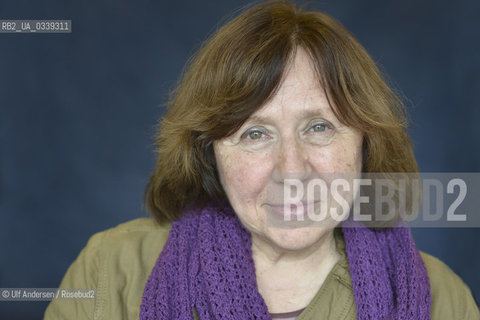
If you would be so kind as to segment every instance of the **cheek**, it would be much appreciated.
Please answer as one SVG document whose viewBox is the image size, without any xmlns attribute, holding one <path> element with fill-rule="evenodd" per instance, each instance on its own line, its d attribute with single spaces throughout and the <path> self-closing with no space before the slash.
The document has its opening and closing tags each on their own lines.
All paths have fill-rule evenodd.
<svg viewBox="0 0 480 320">
<path fill-rule="evenodd" d="M 343 170 L 343 172 L 360 172 L 362 167 L 362 155 L 361 144 L 356 144 L 351 146 L 346 147 L 346 146 L 341 147 L 337 155 L 338 164 L 337 171 Z"/>
<path fill-rule="evenodd" d="M 329 173 L 356 173 L 361 171 L 362 165 L 362 158 L 361 139 L 354 139 L 342 143 L 338 143 L 330 145 L 324 148 L 315 149 L 310 152 L 311 163 L 314 165 L 315 169 L 318 173 L 322 172 Z"/>
<path fill-rule="evenodd" d="M 242 202 L 239 205 L 255 204 L 260 196 L 262 198 L 271 173 L 271 163 L 270 158 L 266 155 L 246 153 L 247 152 L 222 152 L 217 158 L 217 162 L 222 183 L 227 195 L 234 206 L 234 202 Z"/>
</svg>

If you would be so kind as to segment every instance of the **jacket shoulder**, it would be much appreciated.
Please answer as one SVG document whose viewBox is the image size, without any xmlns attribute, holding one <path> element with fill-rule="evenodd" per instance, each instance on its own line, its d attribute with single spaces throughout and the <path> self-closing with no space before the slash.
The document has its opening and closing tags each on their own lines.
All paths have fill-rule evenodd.
<svg viewBox="0 0 480 320">
<path fill-rule="evenodd" d="M 424 261 L 430 281 L 432 303 L 431 316 L 432 320 L 441 319 L 473 319 L 478 320 L 480 316 L 479 310 L 469 288 L 462 279 L 443 262 L 437 258 L 424 252 L 420 252 L 423 261 Z"/>
<path fill-rule="evenodd" d="M 139 218 L 117 225 L 117 226 L 95 234 L 91 238 L 87 246 L 91 244 L 94 245 L 100 243 L 104 246 L 113 246 L 109 249 L 115 249 L 119 244 L 121 247 L 129 243 L 139 245 L 146 241 L 156 239 L 155 243 L 162 246 L 166 242 L 171 226 L 170 224 L 159 225 L 153 218 Z"/>
<path fill-rule="evenodd" d="M 154 265 L 168 237 L 171 224 L 159 225 L 153 218 L 139 218 L 120 224 L 115 227 L 94 234 L 67 271 L 60 285 L 61 288 L 91 288 L 96 289 L 96 301 L 77 300 L 73 301 L 57 300 L 50 303 L 45 313 L 44 319 L 109 319 L 138 318 L 140 305 L 144 287 Z"/>
</svg>

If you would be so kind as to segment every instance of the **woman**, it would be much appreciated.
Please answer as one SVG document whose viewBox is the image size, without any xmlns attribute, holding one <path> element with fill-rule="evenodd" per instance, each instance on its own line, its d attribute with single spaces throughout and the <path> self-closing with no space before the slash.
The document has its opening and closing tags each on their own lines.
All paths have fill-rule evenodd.
<svg viewBox="0 0 480 320">
<path fill-rule="evenodd" d="M 440 261 L 416 249 L 409 230 L 394 218 L 393 228 L 369 229 L 350 219 L 342 224 L 329 216 L 319 222 L 291 226 L 285 217 L 299 217 L 310 211 L 317 212 L 324 202 L 316 198 L 301 198 L 303 208 L 286 205 L 284 192 L 287 179 L 294 179 L 303 184 L 318 178 L 331 182 L 330 176 L 379 172 L 385 175 L 418 171 L 406 130 L 403 105 L 387 86 L 369 55 L 342 26 L 324 14 L 300 10 L 288 1 L 275 1 L 253 6 L 219 30 L 195 56 L 169 103 L 169 109 L 160 126 L 157 142 L 159 154 L 157 165 L 146 190 L 146 204 L 155 219 L 138 219 L 93 236 L 64 278 L 61 287 L 98 289 L 96 301 L 55 301 L 46 309 L 46 319 L 350 319 L 479 319 L 479 312 L 467 285 Z M 351 208 L 355 192 L 352 188 L 346 205 Z M 284 226 L 272 223 L 275 218 L 285 222 Z"/>
</svg>

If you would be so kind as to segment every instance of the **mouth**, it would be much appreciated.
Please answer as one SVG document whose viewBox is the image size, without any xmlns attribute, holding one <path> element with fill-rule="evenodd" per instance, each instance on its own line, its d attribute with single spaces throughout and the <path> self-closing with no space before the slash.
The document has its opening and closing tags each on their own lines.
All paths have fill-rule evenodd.
<svg viewBox="0 0 480 320">
<path fill-rule="evenodd" d="M 292 218 L 297 218 L 293 220 L 301 220 L 310 212 L 314 212 L 318 207 L 321 201 L 316 201 L 314 202 L 301 202 L 297 204 L 283 203 L 285 204 L 268 204 L 270 203 L 265 204 L 267 211 L 287 221 L 292 220 Z"/>
</svg>

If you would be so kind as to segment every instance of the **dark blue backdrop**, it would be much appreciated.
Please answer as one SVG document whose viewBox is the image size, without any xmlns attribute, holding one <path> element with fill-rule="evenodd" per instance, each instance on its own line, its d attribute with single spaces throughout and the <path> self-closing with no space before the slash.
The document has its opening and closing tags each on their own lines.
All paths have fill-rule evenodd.
<svg viewBox="0 0 480 320">
<path fill-rule="evenodd" d="M 144 187 L 154 163 L 152 144 L 153 127 L 163 111 L 162 106 L 188 58 L 211 31 L 246 2 L 233 0 L 199 1 L 138 1 L 128 0 L 68 1 L 61 0 L 27 1 L 0 1 L 0 19 L 72 19 L 73 34 L 0 34 L 0 287 L 57 287 L 67 268 L 93 233 L 145 214 L 141 202 Z M 419 0 L 385 1 L 331 1 L 312 2 L 314 8 L 322 9 L 344 23 L 367 49 L 406 97 L 412 121 L 411 134 L 420 168 L 424 171 L 480 171 L 480 57 L 480 1 Z M 413 230 L 419 248 L 440 258 L 464 279 L 479 299 L 480 293 L 480 229 L 431 230 Z M 0 319 L 39 319 L 47 303 L 35 302 L 0 303 Z"/>
</svg>

